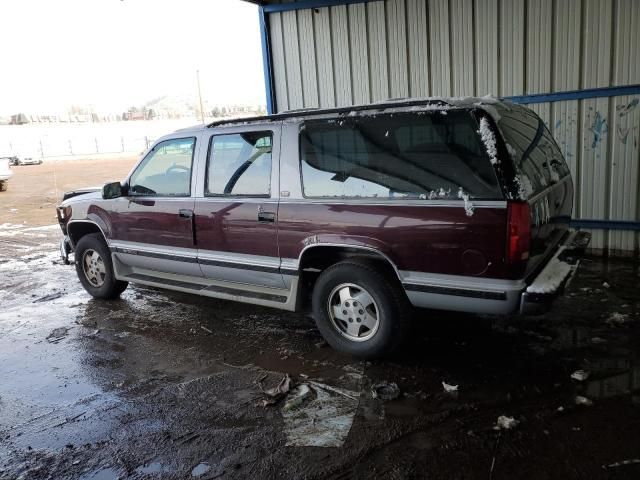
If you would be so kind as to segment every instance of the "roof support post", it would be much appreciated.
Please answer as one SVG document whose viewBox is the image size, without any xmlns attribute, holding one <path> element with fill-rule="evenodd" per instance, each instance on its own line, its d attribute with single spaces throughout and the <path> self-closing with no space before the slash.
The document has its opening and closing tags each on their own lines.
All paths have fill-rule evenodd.
<svg viewBox="0 0 640 480">
<path fill-rule="evenodd" d="M 268 114 L 273 114 L 275 110 L 275 101 L 274 86 L 272 70 L 272 60 L 270 48 L 270 35 L 268 17 L 263 6 L 259 6 L 259 20 L 260 28 L 264 79 L 266 98 L 266 106 Z"/>
</svg>

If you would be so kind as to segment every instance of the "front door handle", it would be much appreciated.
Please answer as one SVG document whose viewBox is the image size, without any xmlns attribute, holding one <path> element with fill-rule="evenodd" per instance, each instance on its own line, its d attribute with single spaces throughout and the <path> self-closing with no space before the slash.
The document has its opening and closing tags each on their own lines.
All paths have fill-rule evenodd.
<svg viewBox="0 0 640 480">
<path fill-rule="evenodd" d="M 275 222 L 275 220 L 276 214 L 273 212 L 269 212 L 261 211 L 261 209 L 258 213 L 258 220 L 262 222 Z"/>
<path fill-rule="evenodd" d="M 187 209 L 180 209 L 179 212 L 179 217 L 184 218 L 192 218 L 193 216 L 193 210 Z"/>
</svg>

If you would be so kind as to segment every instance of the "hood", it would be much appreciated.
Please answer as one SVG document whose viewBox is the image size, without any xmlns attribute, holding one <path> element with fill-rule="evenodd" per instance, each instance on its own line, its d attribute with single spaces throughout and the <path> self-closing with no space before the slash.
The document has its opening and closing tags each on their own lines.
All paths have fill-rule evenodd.
<svg viewBox="0 0 640 480">
<path fill-rule="evenodd" d="M 96 198 L 101 198 L 102 194 L 102 187 L 96 186 L 98 187 L 87 187 L 65 192 L 63 196 L 62 203 L 73 203 L 67 201 L 73 198 L 75 200 L 76 197 L 82 197 L 76 200 L 82 200 Z"/>
</svg>

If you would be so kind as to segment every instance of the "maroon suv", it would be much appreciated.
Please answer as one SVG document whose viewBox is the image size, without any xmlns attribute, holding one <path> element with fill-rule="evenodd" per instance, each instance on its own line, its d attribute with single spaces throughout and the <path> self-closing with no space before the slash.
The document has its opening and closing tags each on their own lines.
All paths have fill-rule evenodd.
<svg viewBox="0 0 640 480">
<path fill-rule="evenodd" d="M 224 121 L 175 132 L 157 141 L 123 182 L 106 184 L 101 192 L 69 192 L 57 210 L 64 237 L 60 246 L 65 262 L 73 250 L 77 274 L 85 289 L 96 298 L 116 298 L 130 282 L 295 311 L 311 304 L 318 329 L 334 348 L 363 357 L 380 356 L 398 347 L 408 329 L 412 306 L 492 314 L 543 311 L 575 270 L 578 255 L 589 242 L 589 235 L 569 230 L 573 197 L 572 178 L 560 150 L 541 119 L 528 108 L 488 98 L 409 101 L 336 109 L 294 111 L 266 117 Z"/>
</svg>

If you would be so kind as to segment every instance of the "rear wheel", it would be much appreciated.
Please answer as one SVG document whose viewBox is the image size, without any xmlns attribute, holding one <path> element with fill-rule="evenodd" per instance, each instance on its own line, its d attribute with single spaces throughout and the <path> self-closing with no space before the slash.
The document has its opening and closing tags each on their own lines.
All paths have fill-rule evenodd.
<svg viewBox="0 0 640 480">
<path fill-rule="evenodd" d="M 406 296 L 395 279 L 390 279 L 379 270 L 367 263 L 354 261 L 345 261 L 331 266 L 318 277 L 313 290 L 313 311 L 317 326 L 328 343 L 337 350 L 364 358 L 374 358 L 390 354 L 403 342 L 409 326 L 411 312 Z"/>
<path fill-rule="evenodd" d="M 6 181 L 0 181 L 0 191 L 6 191 L 8 188 L 8 182 Z"/>
<path fill-rule="evenodd" d="M 78 277 L 86 291 L 94 297 L 104 299 L 116 299 L 127 288 L 128 282 L 119 281 L 115 277 L 110 252 L 108 247 L 101 234 L 97 233 L 83 236 L 77 244 L 75 251 L 75 264 Z"/>
</svg>

